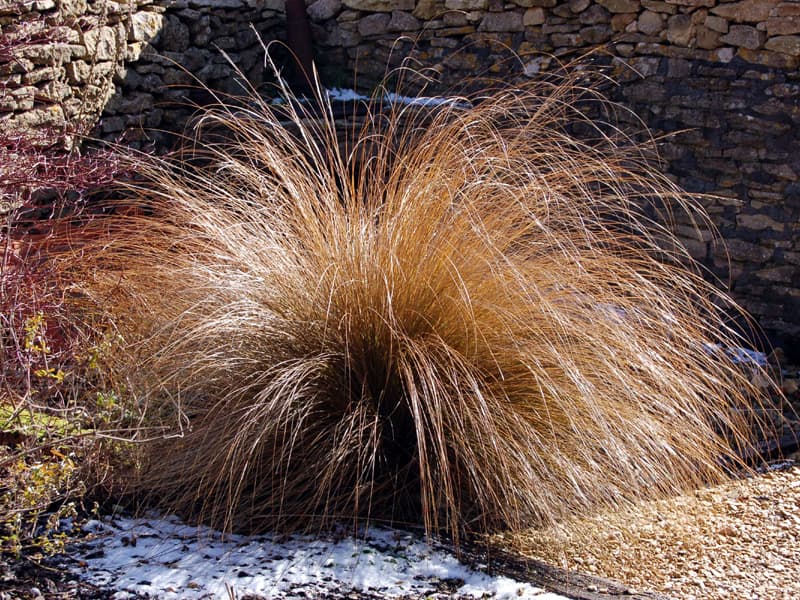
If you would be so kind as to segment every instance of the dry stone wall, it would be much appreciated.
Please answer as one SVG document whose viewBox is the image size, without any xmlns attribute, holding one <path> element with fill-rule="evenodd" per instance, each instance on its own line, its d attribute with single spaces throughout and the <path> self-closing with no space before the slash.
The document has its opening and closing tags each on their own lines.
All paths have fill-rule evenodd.
<svg viewBox="0 0 800 600">
<path fill-rule="evenodd" d="M 666 169 L 687 190 L 717 195 L 705 204 L 726 243 L 727 251 L 706 228 L 696 234 L 688 221 L 678 224 L 688 247 L 713 273 L 731 282 L 733 293 L 772 335 L 790 350 L 800 345 L 800 134 L 800 0 L 306 0 L 317 60 L 327 85 L 355 85 L 369 90 L 390 69 L 407 61 L 434 77 L 436 89 L 445 90 L 495 80 L 510 81 L 538 76 L 600 47 L 588 60 L 617 80 L 605 92 L 630 110 L 657 134 Z M 28 22 L 41 22 L 59 29 L 59 43 L 38 43 L 36 35 L 10 58 L 0 47 L 0 128 L 77 123 L 108 139 L 121 139 L 138 146 L 168 142 L 161 130 L 180 131 L 191 112 L 185 101 L 202 104 L 210 99 L 194 84 L 193 76 L 212 88 L 237 93 L 241 85 L 220 49 L 258 86 L 264 81 L 263 50 L 255 32 L 266 42 L 285 37 L 285 0 L 0 0 L 0 36 Z"/>
<path fill-rule="evenodd" d="M 24 130 L 41 127 L 71 128 L 84 129 L 92 127 L 114 90 L 112 81 L 116 70 L 122 66 L 127 36 L 125 25 L 120 18 L 123 11 L 119 5 L 91 0 L 44 0 L 24 1 L 2 0 L 0 4 L 0 115 L 0 127 L 4 130 Z"/>
<path fill-rule="evenodd" d="M 235 73 L 234 65 L 256 86 L 262 82 L 264 55 L 262 44 L 271 41 L 276 30 L 283 30 L 283 0 L 128 0 L 0 0 L 0 35 L 16 41 L 5 55 L 0 47 L 0 129 L 56 127 L 139 146 L 165 143 L 171 132 L 181 131 L 195 105 L 210 100 L 198 83 L 225 93 L 242 93 L 241 79 Z"/>
</svg>

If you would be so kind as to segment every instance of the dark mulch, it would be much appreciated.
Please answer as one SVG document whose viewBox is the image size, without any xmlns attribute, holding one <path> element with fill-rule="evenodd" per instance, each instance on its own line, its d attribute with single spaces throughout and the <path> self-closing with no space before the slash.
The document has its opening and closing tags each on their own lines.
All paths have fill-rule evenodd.
<svg viewBox="0 0 800 600">
<path fill-rule="evenodd" d="M 0 600 L 109 600 L 116 591 L 98 588 L 80 580 L 77 575 L 64 567 L 65 557 L 44 558 L 40 560 L 29 557 L 12 557 L 0 555 Z"/>
</svg>

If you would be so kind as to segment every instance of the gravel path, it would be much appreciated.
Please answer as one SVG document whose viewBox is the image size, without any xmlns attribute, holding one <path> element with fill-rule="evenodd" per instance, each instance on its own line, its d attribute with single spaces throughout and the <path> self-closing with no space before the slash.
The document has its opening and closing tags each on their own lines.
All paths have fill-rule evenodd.
<svg viewBox="0 0 800 600">
<path fill-rule="evenodd" d="M 619 580 L 637 589 L 664 593 L 675 599 L 795 600 L 800 597 L 800 466 L 793 467 L 666 500 L 651 502 L 635 508 L 583 520 L 575 531 L 553 530 L 529 533 L 503 540 L 508 547 L 524 554 L 565 568 Z"/>
</svg>

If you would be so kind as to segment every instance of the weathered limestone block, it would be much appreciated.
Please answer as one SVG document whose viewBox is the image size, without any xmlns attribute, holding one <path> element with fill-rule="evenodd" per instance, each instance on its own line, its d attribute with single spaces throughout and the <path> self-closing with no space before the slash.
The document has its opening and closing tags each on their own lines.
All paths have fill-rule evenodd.
<svg viewBox="0 0 800 600">
<path fill-rule="evenodd" d="M 800 14 L 796 15 L 793 15 L 781 17 L 772 17 L 766 21 L 766 26 L 767 32 L 769 36 L 782 35 L 789 35 L 797 33 L 800 33 Z"/>
<path fill-rule="evenodd" d="M 24 86 L 10 91 L 9 95 L 11 97 L 13 109 L 27 111 L 33 108 L 35 99 L 38 92 L 38 88 L 34 86 Z"/>
<path fill-rule="evenodd" d="M 612 26 L 601 24 L 583 28 L 579 30 L 580 39 L 584 42 L 595 45 L 602 44 L 610 40 L 614 33 Z"/>
<path fill-rule="evenodd" d="M 708 29 L 707 27 L 698 25 L 695 30 L 696 46 L 699 48 L 711 50 L 717 49 L 721 44 L 720 40 L 721 36 L 719 32 Z"/>
<path fill-rule="evenodd" d="M 19 55 L 19 58 L 28 60 L 29 67 L 25 67 L 23 63 L 19 63 L 22 67 L 21 71 L 28 71 L 32 70 L 34 65 L 56 65 L 64 63 L 77 54 L 85 54 L 85 47 L 81 46 L 52 44 L 40 44 L 23 48 Z"/>
<path fill-rule="evenodd" d="M 448 37 L 457 38 L 463 36 L 469 36 L 475 33 L 476 28 L 470 25 L 467 25 L 459 27 L 444 28 L 436 31 L 436 35 L 439 37 Z"/>
<path fill-rule="evenodd" d="M 730 62 L 734 57 L 736 53 L 733 48 L 725 47 L 713 51 L 712 56 L 712 60 L 721 63 L 726 64 Z"/>
<path fill-rule="evenodd" d="M 669 15 L 675 14 L 678 10 L 677 6 L 668 3 L 662 0 L 641 0 L 642 7 L 648 10 Z"/>
<path fill-rule="evenodd" d="M 132 14 L 129 23 L 128 42 L 148 42 L 154 39 L 160 32 L 164 24 L 164 15 L 159 13 L 142 11 Z"/>
<path fill-rule="evenodd" d="M 626 97 L 631 101 L 648 102 L 663 102 L 666 98 L 666 92 L 663 85 L 649 80 L 643 82 L 632 84 L 628 86 L 625 92 Z"/>
<path fill-rule="evenodd" d="M 341 26 L 335 26 L 330 31 L 325 43 L 329 46 L 345 48 L 351 48 L 357 46 L 361 41 L 361 37 L 357 31 L 347 29 Z"/>
<path fill-rule="evenodd" d="M 522 16 L 522 24 L 526 27 L 531 27 L 535 25 L 541 25 L 545 20 L 545 13 L 543 8 L 537 6 L 536 8 L 529 8 Z"/>
<path fill-rule="evenodd" d="M 449 10 L 463 10 L 467 11 L 476 10 L 486 10 L 488 7 L 488 0 L 445 0 L 445 8 Z"/>
<path fill-rule="evenodd" d="M 32 71 L 35 67 L 34 62 L 18 55 L 11 61 L 4 64 L 0 64 L 0 76 L 7 77 L 13 74 L 18 74 Z"/>
<path fill-rule="evenodd" d="M 598 4 L 599 4 L 606 8 L 609 12 L 616 13 L 637 13 L 640 8 L 640 4 L 638 0 L 596 0 Z"/>
<path fill-rule="evenodd" d="M 551 41 L 556 48 L 570 47 L 580 47 L 585 42 L 579 33 L 570 34 L 568 33 L 560 34 L 562 33 L 556 33 L 551 36 Z"/>
<path fill-rule="evenodd" d="M 672 15 L 668 20 L 667 37 L 668 41 L 679 46 L 688 46 L 695 34 L 695 28 L 690 14 L 682 14 Z"/>
<path fill-rule="evenodd" d="M 628 65 L 633 69 L 640 78 L 644 78 L 651 77 L 657 73 L 662 59 L 649 56 L 637 56 L 628 61 Z M 649 85 L 644 89 L 652 89 Z"/>
<path fill-rule="evenodd" d="M 721 33 L 727 33 L 729 28 L 729 24 L 727 20 L 721 17 L 709 14 L 705 18 L 704 23 L 703 21 L 704 26 L 713 31 Z"/>
<path fill-rule="evenodd" d="M 63 109 L 60 105 L 54 104 L 30 109 L 16 114 L 6 122 L 10 129 L 22 130 L 39 128 L 45 126 L 63 126 L 65 122 L 65 117 Z"/>
<path fill-rule="evenodd" d="M 776 8 L 771 11 L 771 16 L 776 17 L 785 17 L 800 16 L 800 5 L 794 0 L 784 0 L 778 4 Z"/>
<path fill-rule="evenodd" d="M 103 26 L 90 29 L 84 33 L 82 41 L 86 48 L 88 55 L 94 60 L 104 61 L 122 59 L 122 54 L 116 29 L 108 26 Z"/>
<path fill-rule="evenodd" d="M 393 11 L 387 29 L 388 31 L 397 32 L 411 32 L 419 30 L 421 27 L 421 21 L 411 13 L 403 11 Z"/>
<path fill-rule="evenodd" d="M 0 95 L 0 113 L 12 113 L 18 109 L 17 102 L 8 94 Z M 2 115 L 0 118 L 0 131 L 3 131 L 4 125 L 9 115 Z M 33 105 L 31 102 L 30 109 Z"/>
<path fill-rule="evenodd" d="M 415 7 L 415 0 L 343 0 L 343 4 L 349 8 L 356 10 L 368 12 L 390 12 L 394 10 L 399 10 L 412 11 Z"/>
<path fill-rule="evenodd" d="M 779 232 L 784 230 L 785 224 L 765 214 L 747 214 L 744 213 L 737 215 L 736 220 L 737 226 L 743 228 L 757 231 L 766 230 L 770 230 Z"/>
<path fill-rule="evenodd" d="M 563 19 L 572 19 L 573 14 L 568 4 L 559 4 L 551 10 L 551 13 L 557 17 Z"/>
<path fill-rule="evenodd" d="M 547 35 L 555 33 L 573 33 L 578 31 L 581 26 L 573 23 L 550 24 L 552 23 L 548 22 L 543 25 L 541 29 L 543 34 Z"/>
<path fill-rule="evenodd" d="M 140 114 L 144 111 L 153 108 L 154 104 L 153 94 L 147 92 L 135 92 L 124 95 L 115 95 L 113 99 L 107 104 L 107 111 L 113 114 L 129 114 L 133 115 Z"/>
<path fill-rule="evenodd" d="M 591 4 L 591 0 L 569 0 L 568 5 L 571 12 L 577 14 L 582 12 L 588 8 Z"/>
<path fill-rule="evenodd" d="M 229 51 L 233 50 L 237 48 L 237 44 L 234 36 L 224 35 L 213 38 L 213 45 L 222 50 Z"/>
<path fill-rule="evenodd" d="M 662 31 L 664 27 L 664 18 L 661 14 L 648 10 L 644 10 L 639 16 L 637 23 L 637 27 L 638 31 L 647 35 L 656 35 Z"/>
<path fill-rule="evenodd" d="M 496 13 L 488 12 L 485 16 L 478 27 L 478 31 L 495 32 L 516 32 L 524 29 L 523 20 L 523 13 L 515 11 L 505 11 Z"/>
<path fill-rule="evenodd" d="M 450 27 L 461 27 L 467 25 L 469 22 L 467 18 L 467 13 L 463 11 L 448 11 L 441 16 L 445 26 Z M 475 11 L 473 12 L 479 12 L 483 18 L 483 13 L 479 11 Z"/>
<path fill-rule="evenodd" d="M 611 18 L 611 27 L 616 32 L 627 31 L 636 32 L 636 26 L 635 22 L 637 17 L 636 13 L 616 13 Z"/>
<path fill-rule="evenodd" d="M 204 47 L 208 45 L 211 39 L 212 34 L 211 21 L 208 15 L 203 15 L 202 17 L 190 23 L 189 26 L 191 37 L 191 43 L 198 47 Z"/>
<path fill-rule="evenodd" d="M 788 251 L 783 251 L 783 258 L 785 262 L 791 264 L 796 265 L 800 265 L 800 252 Z M 800 294 L 800 290 L 795 290 L 795 295 Z"/>
<path fill-rule="evenodd" d="M 703 7 L 709 7 L 714 6 L 717 0 L 665 0 L 668 4 L 681 6 L 686 7 L 694 8 Z"/>
<path fill-rule="evenodd" d="M 758 264 L 762 264 L 771 258 L 773 254 L 773 250 L 760 245 L 733 238 L 726 242 L 726 248 L 729 254 L 731 260 Z"/>
<path fill-rule="evenodd" d="M 134 42 L 126 45 L 124 59 L 126 63 L 136 63 L 141 59 L 151 57 L 157 53 L 151 44 L 144 42 Z"/>
<path fill-rule="evenodd" d="M 579 23 L 586 25 L 593 25 L 610 22 L 611 16 L 608 10 L 597 4 L 596 3 L 579 15 Z"/>
<path fill-rule="evenodd" d="M 45 66 L 25 73 L 20 79 L 20 83 L 27 85 L 35 85 L 43 82 L 61 78 L 65 72 L 63 67 L 49 66 Z M 6 80 L 5 84 L 7 87 L 14 84 Z"/>
<path fill-rule="evenodd" d="M 123 131 L 125 127 L 125 118 L 121 116 L 109 116 L 102 119 L 100 123 L 101 130 L 105 134 L 111 134 Z"/>
<path fill-rule="evenodd" d="M 340 12 L 336 19 L 338 23 L 356 22 L 361 16 L 361 14 L 359 11 L 351 10 L 345 10 Z"/>
<path fill-rule="evenodd" d="M 793 56 L 800 56 L 800 36 L 794 35 L 786 35 L 769 38 L 765 44 L 765 49 L 786 54 Z"/>
<path fill-rule="evenodd" d="M 693 259 L 702 261 L 708 257 L 710 244 L 688 237 L 678 236 L 681 243 Z"/>
<path fill-rule="evenodd" d="M 124 2 L 117 2 L 113 0 L 104 0 L 101 11 L 108 17 L 113 16 L 126 15 L 131 12 L 136 3 Z"/>
<path fill-rule="evenodd" d="M 391 19 L 390 15 L 385 13 L 375 13 L 366 16 L 359 20 L 357 24 L 358 33 L 363 37 L 375 36 L 384 34 Z"/>
<path fill-rule="evenodd" d="M 776 178 L 791 181 L 797 181 L 800 177 L 796 171 L 788 164 L 782 163 L 774 164 L 766 163 L 762 165 L 763 170 Z"/>
<path fill-rule="evenodd" d="M 118 63 L 111 61 L 105 61 L 107 62 L 89 63 L 86 74 L 82 80 L 82 83 L 92 85 L 99 87 L 109 87 L 117 67 Z"/>
<path fill-rule="evenodd" d="M 687 60 L 679 58 L 671 58 L 667 60 L 667 76 L 674 79 L 683 79 L 689 76 L 692 72 L 692 63 Z M 698 107 L 706 107 L 700 99 L 694 97 L 690 102 L 689 106 Z M 715 104 L 716 100 L 711 94 L 705 96 L 705 101 L 708 108 Z"/>
<path fill-rule="evenodd" d="M 746 25 L 731 25 L 727 34 L 720 37 L 720 41 L 733 46 L 742 47 L 752 50 L 755 50 L 761 47 L 765 39 L 765 34 L 754 27 Z"/>
<path fill-rule="evenodd" d="M 59 10 L 64 17 L 81 17 L 85 15 L 87 11 L 87 4 L 86 0 L 59 0 Z"/>
<path fill-rule="evenodd" d="M 444 0 L 419 0 L 416 5 L 413 11 L 413 14 L 416 18 L 427 21 L 439 16 L 445 9 L 444 4 Z"/>
<path fill-rule="evenodd" d="M 712 13 L 721 17 L 740 23 L 746 22 L 755 23 L 766 21 L 770 16 L 771 11 L 778 5 L 779 0 L 742 0 L 738 2 L 728 3 L 721 3 L 710 9 Z"/>
<path fill-rule="evenodd" d="M 307 12 L 311 20 L 317 22 L 321 22 L 333 18 L 341 11 L 342 5 L 341 0 L 317 0 L 307 8 Z"/>
<path fill-rule="evenodd" d="M 72 95 L 73 95 L 73 88 L 67 83 L 59 81 L 50 81 L 39 88 L 39 90 L 36 95 L 38 101 L 53 102 L 53 103 L 60 102 Z"/>
</svg>

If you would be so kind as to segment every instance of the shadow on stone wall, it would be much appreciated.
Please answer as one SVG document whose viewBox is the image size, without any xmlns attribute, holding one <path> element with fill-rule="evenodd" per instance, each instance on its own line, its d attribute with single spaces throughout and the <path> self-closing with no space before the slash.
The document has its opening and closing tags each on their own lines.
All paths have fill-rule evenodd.
<svg viewBox="0 0 800 600">
<path fill-rule="evenodd" d="M 104 109 L 96 131 L 101 138 L 118 138 L 135 147 L 150 145 L 161 147 L 168 145 L 174 132 L 181 132 L 195 108 L 215 101 L 211 91 L 224 95 L 242 95 L 249 84 L 261 90 L 268 85 L 271 75 L 265 67 L 264 44 L 285 36 L 285 18 L 281 0 L 170 0 L 154 4 L 144 3 L 129 16 L 124 63 L 115 76 L 115 91 Z M 280 63 L 286 61 L 280 56 L 287 53 L 276 45 L 271 51 Z"/>
</svg>

